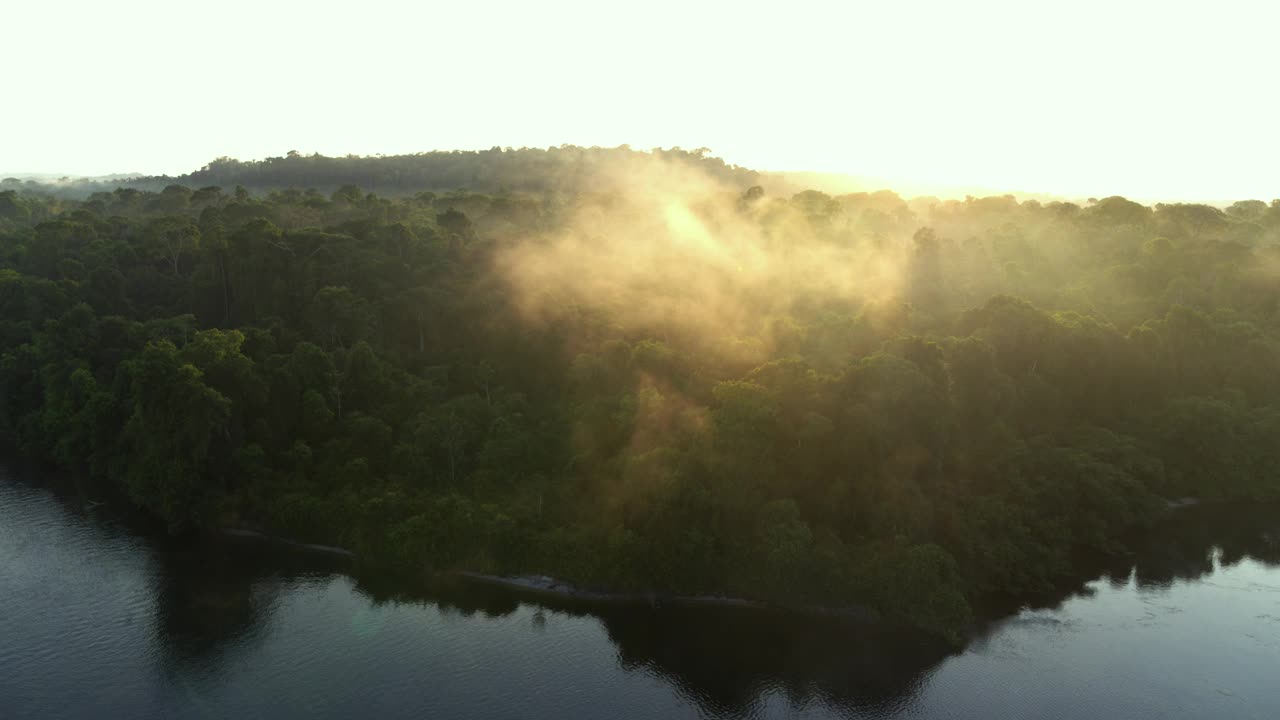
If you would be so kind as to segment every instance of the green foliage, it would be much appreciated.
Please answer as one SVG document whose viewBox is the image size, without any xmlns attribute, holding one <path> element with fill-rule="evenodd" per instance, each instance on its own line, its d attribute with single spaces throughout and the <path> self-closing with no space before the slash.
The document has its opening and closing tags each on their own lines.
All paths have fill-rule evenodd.
<svg viewBox="0 0 1280 720">
<path fill-rule="evenodd" d="M 218 450 L 222 448 L 231 414 L 231 401 L 203 382 L 203 373 L 191 363 L 184 364 L 172 342 L 162 340 L 149 343 L 138 357 L 125 362 L 121 368 L 133 409 L 122 432 L 125 451 L 120 458 L 119 472 L 131 495 L 140 505 L 153 511 L 175 529 L 202 524 L 202 511 L 222 480 Z"/>
<path fill-rule="evenodd" d="M 954 560 L 946 550 L 934 544 L 894 545 L 874 547 L 858 565 L 858 584 L 872 601 L 890 618 L 936 632 L 957 641 L 973 621 L 971 610 L 961 589 L 960 579 Z"/>
<path fill-rule="evenodd" d="M 796 276 L 786 302 L 739 289 L 712 271 L 703 279 L 731 309 L 697 307 L 659 278 L 646 278 L 645 313 L 612 298 L 596 303 L 540 285 L 537 312 L 511 281 L 527 251 L 581 218 L 607 215 L 620 196 L 610 181 L 655 160 L 643 152 L 567 148 L 375 158 L 290 156 L 252 164 L 222 159 L 182 180 L 155 179 L 72 202 L 22 190 L 0 191 L 0 438 L 117 486 L 176 532 L 244 521 L 309 540 L 349 545 L 371 561 L 402 567 L 548 573 L 589 585 L 745 595 L 782 603 L 857 604 L 954 638 L 972 623 L 971 604 L 996 595 L 1040 592 L 1069 575 L 1079 553 L 1116 553 L 1125 530 L 1149 522 L 1168 500 L 1187 496 L 1240 500 L 1280 498 L 1280 248 L 1280 205 L 1245 200 L 1222 211 L 1203 205 L 1144 206 L 1115 196 L 1088 205 L 1021 203 L 1010 197 L 906 201 L 890 192 L 770 198 L 752 173 L 690 151 L 658 152 L 661 161 L 704 170 L 737 190 L 689 204 L 689 224 L 711 229 L 727 218 L 762 237 L 763 249 L 724 244 L 717 252 L 822 258 L 838 248 L 894 265 L 893 282 L 861 284 L 870 267 L 835 268 L 825 284 Z M 351 183 L 357 176 L 405 198 L 387 199 Z M 713 317 L 691 332 L 683 318 Z"/>
</svg>

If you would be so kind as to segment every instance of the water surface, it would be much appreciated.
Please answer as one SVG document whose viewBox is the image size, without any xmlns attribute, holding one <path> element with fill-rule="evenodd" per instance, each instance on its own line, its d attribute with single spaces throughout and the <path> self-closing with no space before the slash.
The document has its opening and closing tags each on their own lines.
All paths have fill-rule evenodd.
<svg viewBox="0 0 1280 720">
<path fill-rule="evenodd" d="M 1140 542 L 1132 562 L 1117 563 L 1059 604 L 1020 612 L 997 623 L 964 650 L 951 654 L 917 635 L 740 609 L 596 607 L 530 599 L 496 587 L 408 588 L 402 583 L 352 575 L 348 560 L 260 541 L 234 540 L 179 544 L 138 531 L 102 505 L 88 505 L 84 493 L 53 488 L 47 472 L 0 464 L 0 718 L 709 718 L 1280 718 L 1280 516 L 1275 508 L 1197 508 L 1186 510 Z"/>
</svg>

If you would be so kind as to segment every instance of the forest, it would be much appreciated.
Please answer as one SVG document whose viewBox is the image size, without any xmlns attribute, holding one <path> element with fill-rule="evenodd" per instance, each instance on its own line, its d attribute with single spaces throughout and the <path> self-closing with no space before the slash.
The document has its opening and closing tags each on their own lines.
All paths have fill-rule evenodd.
<svg viewBox="0 0 1280 720">
<path fill-rule="evenodd" d="M 731 186 L 763 185 L 778 190 L 787 184 L 781 178 L 730 165 L 701 148 L 690 150 L 676 148 L 641 151 L 625 146 L 606 148 L 564 145 L 558 147 L 517 149 L 494 147 L 484 151 L 437 151 L 407 155 L 334 157 L 290 151 L 282 156 L 247 162 L 221 156 L 195 171 L 179 176 L 120 175 L 103 178 L 68 178 L 58 181 L 7 179 L 0 183 L 0 189 L 27 190 L 78 199 L 92 193 L 124 187 L 157 192 L 174 183 L 194 188 L 216 186 L 230 189 L 238 185 L 261 193 L 294 188 L 316 189 L 328 193 L 348 185 L 391 197 L 411 195 L 424 191 L 442 191 L 562 193 L 612 191 L 625 183 L 626 171 L 643 172 L 656 160 L 708 175 Z"/>
<path fill-rule="evenodd" d="M 544 573 L 589 587 L 733 595 L 792 605 L 870 605 L 888 619 L 957 638 L 987 601 L 1045 592 L 1069 576 L 1078 558 L 1123 552 L 1126 532 L 1153 522 L 1174 500 L 1265 501 L 1280 497 L 1280 201 L 1146 206 L 1117 196 L 1074 202 L 1019 201 L 1013 197 L 903 198 L 893 193 L 779 193 L 752 172 L 697 152 L 567 149 L 343 159 L 292 155 L 255 164 L 223 159 L 161 187 L 102 187 L 79 199 L 29 182 L 0 186 L 0 436 L 14 450 L 58 463 L 131 500 L 177 535 L 237 526 L 351 548 L 363 561 L 412 572 Z"/>
</svg>

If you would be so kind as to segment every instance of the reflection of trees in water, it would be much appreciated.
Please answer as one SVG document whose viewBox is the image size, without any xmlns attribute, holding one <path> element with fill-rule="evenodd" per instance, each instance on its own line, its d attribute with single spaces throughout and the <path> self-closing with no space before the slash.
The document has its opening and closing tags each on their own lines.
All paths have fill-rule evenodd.
<svg viewBox="0 0 1280 720">
<path fill-rule="evenodd" d="M 478 585 L 460 582 L 430 583 L 408 579 L 401 576 L 364 571 L 355 576 L 357 590 L 366 596 L 376 605 L 390 602 L 423 604 L 436 606 L 442 613 L 471 617 L 477 614 L 490 618 L 504 617 L 516 611 L 525 599 L 501 588 Z"/>
<path fill-rule="evenodd" d="M 506 589 L 472 584 L 424 585 L 399 577 L 361 571 L 355 585 L 375 606 L 389 602 L 435 605 L 443 613 L 497 618 L 510 615 L 523 603 L 538 606 L 533 622 L 546 610 L 599 619 L 615 647 L 621 668 L 661 677 L 708 716 L 747 716 L 760 713 L 763 696 L 781 693 L 794 707 L 818 703 L 845 714 L 888 716 L 910 707 L 926 678 L 946 656 L 946 650 L 918 636 L 882 627 L 853 625 L 786 614 L 731 608 L 587 604 L 559 598 L 519 595 Z M 161 552 L 157 598 L 158 631 L 164 665 L 174 672 L 210 672 L 255 647 L 281 589 L 300 579 L 343 571 L 344 561 L 259 543 L 216 543 Z M 1214 570 L 1215 553 L 1223 566 L 1248 558 L 1280 566 L 1280 518 L 1275 507 L 1205 506 L 1178 511 L 1152 530 L 1128 541 L 1132 555 L 1096 562 L 1083 581 L 1101 576 L 1123 587 L 1134 576 L 1140 588 L 1163 588 L 1174 582 L 1199 580 Z M 1065 595 L 1041 598 L 1039 604 L 1057 604 Z"/>
<path fill-rule="evenodd" d="M 50 468 L 39 463 L 3 459 L 6 481 L 42 488 L 50 493 L 70 516 L 91 517 L 91 524 L 104 535 L 143 538 L 151 549 L 151 595 L 154 604 L 156 667 L 160 672 L 178 675 L 216 673 L 235 651 L 251 649 L 270 613 L 281 583 L 306 576 L 324 575 L 341 569 L 343 564 L 321 554 L 302 553 L 266 542 L 177 540 L 167 537 L 153 518 L 138 510 L 113 485 L 94 483 L 83 476 Z"/>
<path fill-rule="evenodd" d="M 1036 598 L 1028 604 L 1033 607 L 1054 607 L 1069 597 L 1090 594 L 1086 582 L 1099 577 L 1117 589 L 1127 587 L 1132 580 L 1140 590 L 1157 590 L 1170 587 L 1173 583 L 1197 581 L 1213 573 L 1218 566 L 1228 567 L 1250 559 L 1269 566 L 1280 566 L 1280 507 L 1274 505 L 1207 504 L 1173 511 L 1152 528 L 1125 539 L 1128 554 L 1082 561 L 1078 583 L 1062 588 L 1059 594 Z"/>
<path fill-rule="evenodd" d="M 1181 510 L 1135 544 L 1135 556 L 1130 568 L 1140 588 L 1164 588 L 1176 581 L 1191 581 L 1199 579 L 1215 571 L 1214 556 L 1220 551 L 1218 562 L 1224 566 L 1231 566 L 1249 558 L 1269 566 L 1280 565 L 1280 520 L 1275 507 L 1259 506 L 1211 505 Z"/>
<path fill-rule="evenodd" d="M 617 645 L 621 665 L 629 669 L 644 669 L 667 679 L 708 714 L 730 716 L 754 715 L 763 694 L 773 691 L 785 695 L 794 707 L 817 703 L 848 712 L 883 714 L 909 707 L 926 675 L 947 655 L 941 646 L 912 633 L 769 612 L 722 608 L 667 608 L 648 612 L 606 613 L 601 615 L 611 640 Z"/>
<path fill-rule="evenodd" d="M 375 602 L 426 602 L 438 606 L 442 612 L 469 616 L 501 617 L 516 611 L 522 602 L 538 608 L 531 621 L 537 627 L 541 613 L 551 610 L 573 616 L 598 618 L 616 648 L 620 668 L 663 678 L 708 716 L 751 716 L 765 693 L 780 692 L 795 706 L 817 703 L 848 712 L 883 714 L 909 705 L 926 675 L 947 655 L 944 646 L 915 633 L 774 612 L 738 608 L 586 603 L 541 595 L 519 595 L 505 588 L 465 583 L 410 591 L 393 579 L 361 576 L 358 587 Z"/>
<path fill-rule="evenodd" d="M 233 654 L 250 650 L 254 647 L 271 615 L 279 591 L 306 577 L 324 576 L 341 569 L 341 564 L 324 556 L 278 548 L 269 543 L 232 541 L 166 545 L 156 555 L 158 565 L 155 591 L 157 644 L 162 654 L 161 665 L 174 672 L 213 672 Z"/>
</svg>

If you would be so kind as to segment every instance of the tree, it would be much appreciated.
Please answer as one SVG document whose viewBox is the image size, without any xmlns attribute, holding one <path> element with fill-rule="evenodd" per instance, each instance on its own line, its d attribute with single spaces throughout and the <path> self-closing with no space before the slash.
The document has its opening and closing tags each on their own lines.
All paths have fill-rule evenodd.
<svg viewBox="0 0 1280 720">
<path fill-rule="evenodd" d="M 130 496 L 140 505 L 152 511 L 165 520 L 172 531 L 181 531 L 199 525 L 201 514 L 208 511 L 210 500 L 222 478 L 210 475 L 218 455 L 215 448 L 225 443 L 232 401 L 204 383 L 202 373 L 192 365 L 182 363 L 176 347 L 167 341 L 151 342 L 136 359 L 127 362 L 123 368 L 133 409 L 123 430 L 125 446 L 131 449 L 123 473 Z"/>
<path fill-rule="evenodd" d="M 28 202 L 13 190 L 0 191 L 0 217 L 15 222 L 24 222 L 32 215 Z"/>
<path fill-rule="evenodd" d="M 147 241 L 155 254 L 163 258 L 172 269 L 174 276 L 180 274 L 180 263 L 185 253 L 191 253 L 198 249 L 201 237 L 200 229 L 190 218 L 182 216 L 161 217 L 149 223 L 145 231 Z"/>
<path fill-rule="evenodd" d="M 371 335 L 374 317 L 367 301 L 353 292 L 348 287 L 330 286 L 319 289 L 313 298 L 308 313 L 310 320 L 318 335 L 323 338 L 330 348 L 343 348 Z"/>
</svg>

